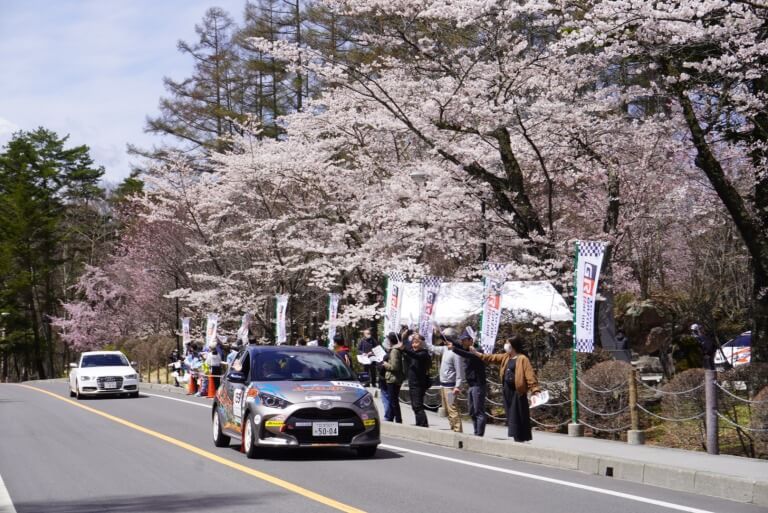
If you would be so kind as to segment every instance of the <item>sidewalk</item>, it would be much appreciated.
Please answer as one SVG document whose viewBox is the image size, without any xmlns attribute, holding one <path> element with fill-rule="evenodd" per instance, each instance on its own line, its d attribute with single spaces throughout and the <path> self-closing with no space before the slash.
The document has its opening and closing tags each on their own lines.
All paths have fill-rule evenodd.
<svg viewBox="0 0 768 513">
<path fill-rule="evenodd" d="M 567 435 L 534 430 L 532 442 L 517 443 L 507 437 L 506 425 L 488 424 L 484 438 L 473 436 L 471 421 L 463 422 L 464 434 L 453 433 L 448 426 L 448 419 L 428 410 L 429 429 L 416 427 L 413 412 L 409 405 L 401 404 L 403 425 L 382 421 L 382 434 L 523 461 L 617 478 L 687 492 L 768 506 L 768 460 L 721 455 L 644 445 L 630 445 L 625 442 L 604 440 L 587 437 L 571 437 Z M 376 397 L 376 403 L 383 421 L 383 412 L 380 397 Z"/>
</svg>

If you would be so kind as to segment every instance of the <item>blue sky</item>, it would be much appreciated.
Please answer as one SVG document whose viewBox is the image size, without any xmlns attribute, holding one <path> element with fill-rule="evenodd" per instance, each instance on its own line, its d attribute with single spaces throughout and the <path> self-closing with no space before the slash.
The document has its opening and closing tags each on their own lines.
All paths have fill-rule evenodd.
<svg viewBox="0 0 768 513">
<path fill-rule="evenodd" d="M 194 25 L 200 21 L 208 8 L 218 6 L 229 12 L 237 22 L 241 21 L 245 0 L 0 0 L 0 146 L 7 142 L 12 132 L 44 126 L 62 135 L 69 134 L 71 144 L 89 144 L 94 160 L 106 168 L 105 181 L 116 183 L 128 175 L 130 169 L 126 146 L 129 142 L 146 148 L 159 141 L 157 137 L 142 133 L 146 116 L 156 114 L 158 102 L 164 91 L 162 80 L 165 75 L 179 80 L 190 75 L 193 65 L 189 57 L 179 53 L 176 48 L 179 39 L 195 41 Z"/>
</svg>

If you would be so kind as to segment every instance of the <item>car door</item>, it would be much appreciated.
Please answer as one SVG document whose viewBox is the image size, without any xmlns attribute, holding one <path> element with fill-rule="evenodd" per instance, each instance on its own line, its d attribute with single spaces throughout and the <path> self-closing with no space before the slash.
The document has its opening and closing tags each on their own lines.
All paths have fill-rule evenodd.
<svg viewBox="0 0 768 513">
<path fill-rule="evenodd" d="M 246 393 L 250 368 L 250 353 L 246 350 L 240 353 L 235 359 L 231 367 L 226 374 L 222 388 L 226 396 L 226 400 L 224 403 L 226 410 L 226 416 L 224 428 L 232 432 L 240 433 L 242 424 L 242 417 L 245 405 Z"/>
</svg>

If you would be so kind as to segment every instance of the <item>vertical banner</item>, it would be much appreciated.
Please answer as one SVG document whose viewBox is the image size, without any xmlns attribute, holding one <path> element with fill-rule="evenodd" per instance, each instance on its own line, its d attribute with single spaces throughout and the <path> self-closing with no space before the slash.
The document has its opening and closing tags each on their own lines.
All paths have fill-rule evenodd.
<svg viewBox="0 0 768 513">
<path fill-rule="evenodd" d="M 484 279 L 483 302 L 481 333 L 481 340 L 480 342 L 484 352 L 488 354 L 493 353 L 499 326 L 501 315 L 502 291 L 507 275 L 505 264 L 486 263 L 484 267 Z"/>
<path fill-rule="evenodd" d="M 333 351 L 335 347 L 334 338 L 336 333 L 337 321 L 338 307 L 341 295 L 337 293 L 330 293 L 329 296 L 328 323 L 328 348 Z"/>
<path fill-rule="evenodd" d="M 188 347 L 191 342 L 190 318 L 186 317 L 181 319 L 181 329 L 182 333 L 183 351 L 185 355 Z"/>
<path fill-rule="evenodd" d="M 276 341 L 279 346 L 287 342 L 286 325 L 286 320 L 287 306 L 289 295 L 287 294 L 281 294 L 276 296 Z"/>
<path fill-rule="evenodd" d="M 576 247 L 576 279 L 575 328 L 575 348 L 577 352 L 594 352 L 594 315 L 596 294 L 598 286 L 598 280 L 605 248 L 604 243 L 591 241 L 578 241 Z"/>
<path fill-rule="evenodd" d="M 218 314 L 214 313 L 210 313 L 207 315 L 206 334 L 206 339 L 205 337 L 206 346 L 213 349 L 216 345 L 217 338 L 218 318 L 219 320 Z"/>
<path fill-rule="evenodd" d="M 404 273 L 395 271 L 389 274 L 388 281 L 387 296 L 385 310 L 385 335 L 391 332 L 399 334 L 400 330 L 402 302 L 406 277 Z"/>
<path fill-rule="evenodd" d="M 428 347 L 432 347 L 433 325 L 434 311 L 442 281 L 442 277 L 430 276 L 424 276 L 421 281 L 421 306 L 419 318 L 419 333 L 424 339 Z"/>
<path fill-rule="evenodd" d="M 247 313 L 242 316 L 241 325 L 237 333 L 237 339 L 241 341 L 243 345 L 247 345 L 249 343 L 249 339 L 250 325 L 252 321 L 252 314 Z"/>
</svg>

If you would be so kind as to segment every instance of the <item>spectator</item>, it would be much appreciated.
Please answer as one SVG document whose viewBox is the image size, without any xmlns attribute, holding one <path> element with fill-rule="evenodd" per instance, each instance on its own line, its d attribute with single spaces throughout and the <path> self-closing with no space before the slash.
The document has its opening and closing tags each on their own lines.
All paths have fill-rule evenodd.
<svg viewBox="0 0 768 513">
<path fill-rule="evenodd" d="M 345 343 L 342 334 L 336 334 L 333 339 L 334 344 L 334 348 L 336 356 L 349 368 L 351 368 L 350 349 Z"/>
<path fill-rule="evenodd" d="M 715 370 L 714 359 L 715 358 L 716 346 L 714 340 L 704 332 L 703 326 L 694 323 L 691 327 L 691 331 L 697 340 L 702 351 L 702 367 L 707 370 Z"/>
<path fill-rule="evenodd" d="M 532 433 L 530 420 L 529 401 L 527 397 L 528 392 L 535 394 L 540 393 L 540 388 L 529 359 L 523 353 L 523 339 L 515 336 L 504 343 L 504 354 L 482 354 L 473 348 L 469 350 L 482 360 L 499 366 L 499 374 L 502 385 L 508 428 L 508 436 L 513 438 L 517 442 L 524 442 L 532 440 Z"/>
<path fill-rule="evenodd" d="M 242 349 L 242 345 L 238 340 L 238 343 L 231 347 L 229 352 L 226 358 L 226 364 L 228 369 L 231 369 L 232 364 L 240 350 Z"/>
<path fill-rule="evenodd" d="M 416 425 L 422 427 L 429 427 L 424 405 L 424 397 L 431 384 L 429 373 L 431 366 L 431 357 L 426 348 L 424 339 L 418 334 L 412 334 L 411 348 L 404 348 L 404 352 L 408 359 L 408 378 L 409 394 L 413 411 L 415 415 Z"/>
<path fill-rule="evenodd" d="M 222 361 L 217 348 L 215 348 L 209 352 L 206 359 L 206 363 L 208 367 L 210 373 L 213 377 L 214 383 L 214 388 L 218 389 L 220 382 L 222 371 L 221 365 Z"/>
<path fill-rule="evenodd" d="M 387 385 L 387 391 L 389 406 L 385 414 L 385 419 L 391 422 L 402 423 L 402 418 L 399 397 L 400 389 L 405 377 L 404 359 L 402 351 L 404 347 L 403 343 L 399 340 L 396 334 L 393 332 L 388 335 L 391 347 L 389 354 L 389 360 L 383 364 L 386 371 L 385 378 Z"/>
<path fill-rule="evenodd" d="M 363 331 L 363 338 L 358 342 L 357 349 L 358 354 L 367 356 L 369 357 L 373 355 L 373 349 L 377 344 L 376 339 L 371 336 L 371 332 L 370 328 Z M 363 365 L 363 370 L 368 373 L 370 381 L 370 386 L 376 387 L 377 370 L 375 365 L 373 363 L 368 365 Z"/>
<path fill-rule="evenodd" d="M 456 397 L 459 393 L 464 380 L 464 366 L 461 358 L 452 351 L 448 350 L 447 346 L 433 346 L 432 352 L 441 355 L 441 360 L 439 373 L 440 389 L 442 405 L 446 412 L 449 422 L 450 428 L 455 432 L 463 433 L 463 430 L 460 413 L 456 404 Z M 456 331 L 448 327 L 441 335 L 446 343 L 457 344 Z"/>
<path fill-rule="evenodd" d="M 389 361 L 389 352 L 392 346 L 388 338 L 384 338 L 381 345 L 385 349 L 386 353 L 382 361 L 376 364 L 378 375 L 379 387 L 381 391 L 383 410 L 386 413 L 389 407 L 389 398 L 386 377 L 386 370 L 384 363 Z M 395 343 L 397 342 L 395 337 Z"/>
<path fill-rule="evenodd" d="M 459 339 L 460 345 L 457 346 L 449 343 L 448 348 L 461 357 L 465 359 L 465 377 L 468 384 L 468 397 L 469 413 L 473 423 L 474 435 L 483 437 L 487 420 L 485 409 L 486 403 L 486 366 L 482 359 L 470 350 L 473 346 L 473 339 L 465 329 Z"/>
</svg>

